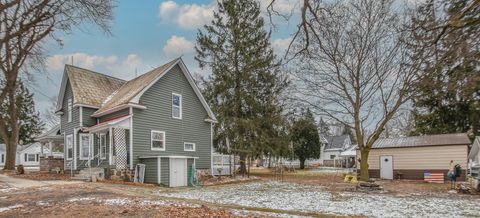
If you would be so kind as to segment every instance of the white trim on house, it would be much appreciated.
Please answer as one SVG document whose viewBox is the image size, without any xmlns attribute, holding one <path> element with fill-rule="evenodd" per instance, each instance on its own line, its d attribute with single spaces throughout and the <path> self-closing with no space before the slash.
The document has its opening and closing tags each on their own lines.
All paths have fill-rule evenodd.
<svg viewBox="0 0 480 218">
<path fill-rule="evenodd" d="M 101 160 L 106 160 L 107 156 L 106 153 L 107 155 L 107 146 L 106 139 L 107 141 L 106 134 L 104 133 L 100 133 L 99 136 L 99 156 Z M 104 152 L 102 148 L 103 147 L 105 148 Z M 103 139 L 103 144 L 102 141 L 102 137 Z"/>
<path fill-rule="evenodd" d="M 95 113 L 90 116 L 94 117 L 99 117 L 116 112 L 130 107 L 141 109 L 147 109 L 147 107 L 146 106 L 134 103 L 127 103 L 129 104 L 124 104 L 116 106 L 110 109 L 100 113 Z"/>
<path fill-rule="evenodd" d="M 72 106 L 75 107 L 85 107 L 95 109 L 99 109 L 99 107 L 94 106 L 86 104 L 76 103 Z"/>
<path fill-rule="evenodd" d="M 80 106 L 79 109 L 79 126 L 82 127 L 83 127 L 83 107 Z"/>
<path fill-rule="evenodd" d="M 165 131 L 151 130 L 151 150 L 156 151 L 165 151 L 166 149 L 166 135 Z M 163 135 L 163 136 L 162 140 L 154 140 L 157 141 L 162 141 L 163 143 L 163 148 L 154 148 L 153 145 L 153 133 L 162 133 Z"/>
<path fill-rule="evenodd" d="M 196 144 L 191 142 L 184 142 L 184 151 L 188 151 L 192 152 L 196 151 Z M 186 149 L 185 145 L 187 144 L 192 144 L 193 145 L 193 149 Z"/>
<path fill-rule="evenodd" d="M 182 104 L 183 99 L 181 94 L 175 93 L 172 92 L 171 104 L 172 118 L 177 119 L 182 119 L 182 118 L 183 102 Z M 173 100 L 175 96 L 178 97 L 179 97 L 179 104 L 178 106 L 174 105 L 174 101 Z M 179 116 L 177 118 L 174 114 L 174 108 L 178 108 L 179 112 Z"/>
<path fill-rule="evenodd" d="M 111 125 L 109 128 L 109 165 L 112 165 L 113 159 L 113 141 L 112 143 L 113 139 L 113 133 Z"/>
<path fill-rule="evenodd" d="M 182 59 L 183 58 L 178 58 L 178 60 L 174 63 L 167 69 L 166 68 L 165 73 L 164 73 L 159 76 L 154 80 L 140 92 L 130 101 L 132 103 L 139 104 L 140 99 L 143 94 L 159 80 L 176 65 L 179 64 L 180 67 L 184 75 L 198 97 L 207 113 L 210 118 L 211 119 L 216 121 L 217 120 L 214 114 L 201 93 L 200 89 L 198 87 L 194 81 L 192 76 L 191 75 Z"/>
<path fill-rule="evenodd" d="M 71 98 L 70 97 L 67 101 L 67 122 L 72 122 L 73 118 L 73 99 Z"/>
<path fill-rule="evenodd" d="M 77 151 L 78 147 L 77 149 L 77 138 L 78 128 L 74 128 L 73 131 L 73 136 L 74 156 L 73 154 L 74 168 L 76 171 L 77 167 L 77 158 L 78 160 L 77 156 L 78 152 Z"/>
<path fill-rule="evenodd" d="M 157 166 L 158 170 L 157 168 L 157 175 L 158 173 L 157 179 L 157 183 L 160 184 L 161 184 L 161 157 L 157 157 L 157 162 L 158 160 Z"/>
<path fill-rule="evenodd" d="M 57 104 L 55 112 L 57 113 L 61 110 L 63 106 L 63 102 L 66 86 L 68 78 L 68 73 L 67 75 L 66 70 L 64 67 L 64 71 L 62 79 L 61 86 L 58 96 L 57 100 Z"/>
<path fill-rule="evenodd" d="M 64 142 L 66 151 L 65 153 L 66 153 L 65 157 L 66 155 L 66 160 L 72 160 L 74 156 L 74 147 L 73 134 L 70 134 L 65 136 L 65 144 Z M 71 139 L 71 145 L 72 153 L 72 157 L 69 157 L 69 149 L 68 142 L 70 137 Z"/>
<path fill-rule="evenodd" d="M 133 170 L 133 108 L 131 105 L 129 108 L 130 117 L 129 130 L 129 136 L 130 154 L 130 169 Z"/>
<path fill-rule="evenodd" d="M 92 135 L 87 133 L 82 133 L 80 134 L 79 135 L 79 148 L 80 150 L 79 155 L 80 153 L 79 158 L 81 160 L 89 160 L 89 156 L 90 158 L 92 154 L 91 154 L 93 149 L 92 148 Z M 87 157 L 84 157 L 83 150 L 83 138 L 84 136 L 88 136 L 88 149 L 89 153 Z"/>
</svg>

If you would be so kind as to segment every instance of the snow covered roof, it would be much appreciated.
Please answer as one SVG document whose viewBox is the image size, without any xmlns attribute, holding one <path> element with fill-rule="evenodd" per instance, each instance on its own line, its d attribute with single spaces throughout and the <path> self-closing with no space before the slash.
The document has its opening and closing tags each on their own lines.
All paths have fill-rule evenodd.
<svg viewBox="0 0 480 218">
<path fill-rule="evenodd" d="M 32 147 L 37 146 L 35 145 L 40 145 L 40 143 L 30 143 L 32 144 L 22 145 L 17 145 L 17 151 L 15 152 L 21 152 Z M 4 144 L 0 144 L 0 151 L 1 153 L 5 153 L 6 149 L 6 145 Z"/>
<path fill-rule="evenodd" d="M 344 151 L 340 153 L 340 156 L 345 157 L 352 156 L 356 156 L 356 153 L 357 145 L 353 145 L 351 146 Z"/>
<path fill-rule="evenodd" d="M 348 135 L 342 135 L 338 136 L 324 136 L 324 139 L 327 141 L 323 143 L 326 143 L 325 149 L 343 149 L 345 146 L 345 140 L 350 136 Z"/>
<path fill-rule="evenodd" d="M 409 137 L 378 139 L 372 147 L 374 149 L 390 148 L 409 147 L 431 146 L 454 145 L 470 145 L 471 142 L 466 133 L 456 133 L 452 134 L 429 135 Z"/>
</svg>

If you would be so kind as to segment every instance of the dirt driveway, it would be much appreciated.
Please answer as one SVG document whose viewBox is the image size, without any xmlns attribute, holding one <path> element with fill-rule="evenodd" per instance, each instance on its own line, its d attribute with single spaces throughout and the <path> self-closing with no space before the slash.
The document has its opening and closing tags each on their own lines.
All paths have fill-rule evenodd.
<svg viewBox="0 0 480 218">
<path fill-rule="evenodd" d="M 0 217 L 234 217 L 236 216 L 232 211 L 219 208 L 210 207 L 198 204 L 179 201 L 165 200 L 159 197 L 153 197 L 141 194 L 155 189 L 140 187 L 94 183 L 66 183 L 62 181 L 51 181 L 53 184 L 41 182 L 14 180 L 21 181 L 22 185 L 16 187 L 4 182 L 0 182 Z M 30 183 L 31 186 L 27 187 L 26 183 Z M 236 215 L 243 215 L 239 213 Z"/>
</svg>

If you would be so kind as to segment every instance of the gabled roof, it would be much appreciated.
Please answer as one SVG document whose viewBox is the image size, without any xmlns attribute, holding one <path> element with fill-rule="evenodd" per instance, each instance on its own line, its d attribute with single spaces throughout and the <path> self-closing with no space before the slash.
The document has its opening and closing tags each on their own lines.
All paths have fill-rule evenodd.
<svg viewBox="0 0 480 218">
<path fill-rule="evenodd" d="M 396 138 L 378 139 L 371 148 L 377 149 L 386 148 L 416 147 L 427 146 L 432 146 L 455 145 L 470 145 L 471 142 L 466 133 L 455 133 L 453 134 L 426 135 L 422 136 L 406 137 Z"/>
<path fill-rule="evenodd" d="M 62 109 L 63 96 L 66 88 L 67 80 L 70 81 L 74 95 L 74 105 L 91 107 L 99 109 L 93 113 L 92 117 L 99 117 L 119 110 L 131 106 L 144 108 L 139 100 L 143 93 L 147 90 L 175 66 L 178 65 L 208 114 L 206 121 L 212 122 L 216 122 L 215 116 L 206 102 L 181 58 L 177 58 L 140 76 L 128 81 L 123 80 L 91 71 L 82 68 L 66 65 L 63 81 L 58 100 L 57 111 Z"/>
<path fill-rule="evenodd" d="M 121 105 L 127 104 L 153 81 L 160 76 L 167 72 L 179 59 L 175 59 L 142 75 L 125 83 L 120 87 L 110 93 L 101 106 L 99 110 L 94 113 L 93 116 L 101 114 L 112 109 Z"/>
<path fill-rule="evenodd" d="M 349 135 L 341 135 L 339 136 L 325 136 L 324 138 L 326 139 L 327 143 L 325 147 L 325 149 L 343 149 L 345 145 L 345 141 L 348 137 L 349 139 Z"/>
<path fill-rule="evenodd" d="M 99 73 L 93 71 L 70 65 L 65 65 L 64 75 L 57 103 L 57 111 L 61 110 L 66 87 L 67 79 L 72 88 L 74 99 L 73 104 L 78 104 L 83 106 L 87 106 L 95 108 L 100 108 L 105 98 L 110 95 L 116 90 L 122 86 L 125 82 L 124 80 Z"/>
</svg>

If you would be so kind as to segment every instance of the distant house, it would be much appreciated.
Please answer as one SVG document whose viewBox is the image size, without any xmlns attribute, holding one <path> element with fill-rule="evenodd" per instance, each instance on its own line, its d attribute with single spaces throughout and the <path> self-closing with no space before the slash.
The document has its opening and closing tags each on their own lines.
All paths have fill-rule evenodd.
<svg viewBox="0 0 480 218">
<path fill-rule="evenodd" d="M 136 164 L 145 164 L 145 182 L 163 184 L 169 186 L 186 186 L 193 168 L 211 173 L 212 161 L 212 125 L 217 122 L 214 115 L 194 81 L 182 59 L 178 58 L 131 80 L 127 81 L 100 73 L 70 65 L 65 66 L 61 88 L 58 96 L 57 113 L 61 118 L 60 131 L 65 138 L 65 170 L 76 171 L 91 167 L 102 169 L 109 168 L 111 172 L 124 175 L 133 175 Z"/>
<path fill-rule="evenodd" d="M 450 165 L 450 161 L 453 160 L 455 164 L 461 164 L 463 171 L 461 179 L 465 179 L 465 173 L 467 168 L 468 152 L 469 145 L 471 144 L 470 140 L 466 134 L 442 134 L 440 135 L 430 135 L 398 138 L 380 139 L 373 145 L 369 155 L 368 161 L 370 177 L 375 178 L 392 179 L 396 178 L 424 180 L 424 172 L 435 173 L 443 173 L 446 178 Z M 360 151 L 357 149 L 357 157 L 360 157 Z M 361 165 L 357 164 L 358 168 Z"/>
<path fill-rule="evenodd" d="M 41 155 L 46 154 L 51 152 L 48 148 L 42 146 L 41 143 L 33 143 L 26 145 L 18 145 L 16 153 L 16 165 L 23 165 L 26 169 L 35 170 L 39 170 L 39 163 Z M 6 158 L 6 148 L 5 144 L 0 144 L 0 166 L 2 169 L 5 164 Z"/>
<path fill-rule="evenodd" d="M 342 135 L 338 136 L 320 136 L 320 139 L 322 143 L 322 149 L 320 161 L 322 165 L 327 166 L 337 166 L 337 163 L 340 162 L 340 154 L 345 151 L 352 146 L 351 144 L 351 140 L 349 136 L 350 135 Z M 334 162 L 336 160 L 338 161 Z"/>
<path fill-rule="evenodd" d="M 475 166 L 480 165 L 480 136 L 477 136 L 474 141 L 471 147 L 469 154 L 469 162 L 470 166 Z"/>
</svg>

